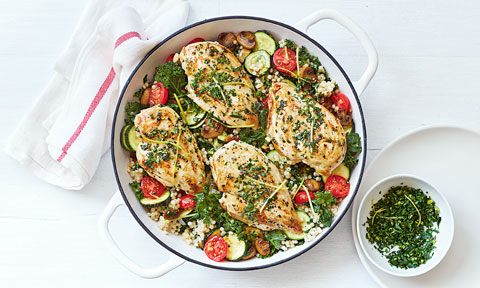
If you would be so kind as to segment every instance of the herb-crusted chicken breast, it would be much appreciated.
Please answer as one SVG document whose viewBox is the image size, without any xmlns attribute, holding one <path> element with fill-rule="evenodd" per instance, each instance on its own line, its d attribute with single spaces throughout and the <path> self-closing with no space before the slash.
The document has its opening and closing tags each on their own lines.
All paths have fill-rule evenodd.
<svg viewBox="0 0 480 288">
<path fill-rule="evenodd" d="M 215 152 L 211 159 L 212 174 L 218 189 L 224 193 L 220 201 L 222 205 L 232 217 L 249 225 L 264 230 L 271 230 L 276 229 L 289 230 L 295 233 L 301 233 L 302 229 L 296 215 L 294 207 L 282 176 L 276 166 L 258 149 L 253 146 L 243 142 L 232 141 Z"/>
<path fill-rule="evenodd" d="M 308 95 L 296 92 L 296 88 L 286 83 L 276 83 L 270 88 L 268 99 L 269 108 L 268 125 L 267 130 L 270 137 L 274 140 L 273 144 L 276 150 L 282 155 L 294 163 L 302 162 L 313 168 L 321 175 L 328 176 L 344 159 L 347 147 L 345 133 L 340 122 L 334 115 Z"/>
<path fill-rule="evenodd" d="M 231 51 L 225 47 L 217 43 L 211 42 L 198 42 L 186 46 L 182 50 L 179 58 L 187 76 L 188 80 L 187 90 L 191 99 L 204 110 L 211 112 L 216 117 L 226 124 L 234 126 L 258 127 L 258 119 L 255 113 L 255 107 L 258 101 L 255 95 L 255 91 L 250 79 L 244 70 L 242 65 Z"/>
<path fill-rule="evenodd" d="M 142 140 L 136 153 L 137 160 L 140 166 L 151 176 L 167 187 L 175 187 L 190 194 L 201 192 L 205 182 L 205 175 L 204 166 L 195 139 L 190 131 L 183 124 L 178 114 L 172 109 L 168 107 L 154 106 L 143 110 L 136 116 L 134 122 L 138 137 Z"/>
</svg>

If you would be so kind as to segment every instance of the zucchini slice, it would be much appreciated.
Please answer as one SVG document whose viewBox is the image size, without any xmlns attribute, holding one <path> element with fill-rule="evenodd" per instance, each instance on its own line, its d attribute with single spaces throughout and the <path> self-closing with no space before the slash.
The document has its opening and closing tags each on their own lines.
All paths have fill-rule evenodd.
<svg viewBox="0 0 480 288">
<path fill-rule="evenodd" d="M 240 260 L 244 256 L 247 251 L 247 246 L 245 242 L 245 241 L 239 239 L 237 234 L 233 233 L 235 234 L 230 234 L 223 237 L 226 242 L 228 246 L 227 255 L 226 254 L 226 259 L 230 261 L 236 261 Z"/>
<path fill-rule="evenodd" d="M 167 209 L 164 213 L 165 222 L 166 221 L 171 221 L 180 219 L 185 218 L 190 216 L 190 213 L 195 209 L 185 209 L 187 210 L 179 209 Z"/>
<path fill-rule="evenodd" d="M 300 222 L 302 229 L 306 229 L 305 228 L 310 220 L 310 218 L 307 213 L 301 210 L 296 210 L 297 217 Z M 306 231 L 305 231 L 301 233 L 294 233 L 288 230 L 284 230 L 284 232 L 289 239 L 294 240 L 302 240 L 304 239 L 306 235 Z"/>
<path fill-rule="evenodd" d="M 271 161 L 276 163 L 280 163 L 285 162 L 285 159 L 275 150 L 271 150 L 271 151 L 267 153 L 267 158 Z"/>
<path fill-rule="evenodd" d="M 259 50 L 251 53 L 247 56 L 244 63 L 245 68 L 249 74 L 256 76 L 261 76 L 266 74 L 270 68 L 271 66 L 271 56 L 264 50 Z"/>
<path fill-rule="evenodd" d="M 193 106 L 194 105 L 189 105 L 186 111 L 185 112 L 185 116 L 186 124 L 191 127 L 195 127 L 196 126 L 200 123 L 206 118 L 207 112 L 204 110 L 198 107 L 196 110 Z"/>
<path fill-rule="evenodd" d="M 221 232 L 220 228 L 219 228 L 212 230 L 204 239 L 201 245 L 201 248 L 203 248 L 206 242 L 210 239 L 215 236 L 221 236 Z"/>
<path fill-rule="evenodd" d="M 125 125 L 122 129 L 120 133 L 120 138 L 121 146 L 125 149 L 131 152 L 133 152 L 133 149 L 129 146 L 128 141 L 128 132 L 132 126 L 133 125 Z"/>
<path fill-rule="evenodd" d="M 270 35 L 264 32 L 259 31 L 255 33 L 255 38 L 256 44 L 254 48 L 254 51 L 263 50 L 265 50 L 268 54 L 273 55 L 276 50 L 276 42 L 274 38 Z"/>
<path fill-rule="evenodd" d="M 180 214 L 179 218 L 178 219 L 186 218 L 194 209 L 185 209 L 187 210 L 183 210 Z"/>
<path fill-rule="evenodd" d="M 338 175 L 343 177 L 347 180 L 351 179 L 350 178 L 350 169 L 343 164 L 345 163 L 341 163 L 337 168 L 335 168 L 331 175 Z M 324 183 L 325 183 L 328 178 L 328 177 L 322 175 L 322 179 Z"/>
<path fill-rule="evenodd" d="M 131 149 L 132 152 L 134 152 L 138 150 L 138 147 L 141 141 L 139 137 L 137 137 L 135 129 L 135 126 L 131 125 L 130 129 L 127 132 L 127 136 L 126 140 L 128 144 L 128 145 Z"/>
<path fill-rule="evenodd" d="M 159 197 L 155 198 L 156 199 L 147 198 L 145 197 L 140 200 L 140 202 L 143 206 L 147 208 L 151 208 L 160 206 L 165 203 L 170 199 L 170 191 L 167 191 Z"/>
</svg>

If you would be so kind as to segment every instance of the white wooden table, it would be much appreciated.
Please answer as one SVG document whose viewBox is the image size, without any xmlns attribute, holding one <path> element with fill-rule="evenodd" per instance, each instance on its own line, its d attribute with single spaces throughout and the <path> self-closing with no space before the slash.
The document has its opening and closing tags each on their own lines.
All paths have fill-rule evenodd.
<svg viewBox="0 0 480 288">
<path fill-rule="evenodd" d="M 105 155 L 92 182 L 83 191 L 65 191 L 42 182 L 4 153 L 0 153 L 0 182 L 2 186 L 0 193 L 0 287 L 266 287 L 314 287 L 335 285 L 343 287 L 376 286 L 362 266 L 354 248 L 351 232 L 351 212 L 347 214 L 337 228 L 319 245 L 309 252 L 285 264 L 264 270 L 247 272 L 230 272 L 214 270 L 187 263 L 160 279 L 144 280 L 128 272 L 107 252 L 97 233 L 97 217 L 116 189 L 109 153 Z M 405 132 L 418 127 L 433 124 L 455 124 L 480 130 L 480 97 L 477 90 L 480 74 L 480 1 L 392 1 L 380 0 L 346 1 L 335 0 L 271 1 L 247 0 L 241 1 L 197 0 L 192 2 L 188 23 L 221 15 L 256 15 L 292 24 L 317 9 L 334 8 L 347 15 L 365 29 L 377 47 L 380 57 L 380 65 L 376 76 L 361 99 L 368 129 L 368 162 L 388 143 Z M 86 1 L 36 0 L 0 0 L 0 80 L 0 115 L 4 130 L 0 142 L 3 148 L 7 137 L 51 76 L 53 63 L 65 45 Z M 112 232 L 122 248 L 135 260 L 147 266 L 158 264 L 167 253 L 141 229 L 125 208 L 121 208 L 111 222 Z M 357 41 L 343 29 L 331 22 L 324 22 L 312 28 L 310 34 L 333 54 L 354 80 L 358 78 L 367 61 Z"/>
</svg>

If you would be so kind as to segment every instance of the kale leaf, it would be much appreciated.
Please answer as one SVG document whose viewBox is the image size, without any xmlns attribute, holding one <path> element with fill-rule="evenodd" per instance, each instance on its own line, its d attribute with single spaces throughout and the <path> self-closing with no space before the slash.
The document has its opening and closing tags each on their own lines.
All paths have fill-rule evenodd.
<svg viewBox="0 0 480 288">
<path fill-rule="evenodd" d="M 267 126 L 268 122 L 268 110 L 269 109 L 265 108 L 261 110 L 259 114 L 259 120 L 260 126 L 262 130 L 266 131 Z"/>
<path fill-rule="evenodd" d="M 209 193 L 209 186 L 207 183 L 201 193 L 197 193 L 195 196 L 196 205 L 195 210 L 198 219 L 204 219 L 208 223 L 215 221 L 220 218 L 222 213 L 224 212 L 223 208 L 219 205 L 219 199 L 221 198 L 221 194 L 217 193 Z"/>
<path fill-rule="evenodd" d="M 318 221 L 324 225 L 324 227 L 329 227 L 332 223 L 334 215 L 330 210 L 329 206 L 336 204 L 336 198 L 328 191 L 315 192 L 315 197 L 312 201 L 313 208 L 319 217 Z"/>
<path fill-rule="evenodd" d="M 257 147 L 262 147 L 265 142 L 266 132 L 268 117 L 268 109 L 264 107 L 262 103 L 258 103 L 254 108 L 255 113 L 257 114 L 259 119 L 260 129 L 257 130 L 248 128 L 249 129 L 241 129 L 238 135 L 241 141 L 251 144 L 255 142 Z"/>
<path fill-rule="evenodd" d="M 285 45 L 283 45 L 287 47 L 287 48 L 292 50 L 295 51 L 297 46 L 294 41 L 287 39 L 283 40 L 285 41 Z"/>
<path fill-rule="evenodd" d="M 126 106 L 125 107 L 125 115 L 126 113 L 125 120 L 126 124 L 128 124 L 133 125 L 135 117 L 142 109 L 147 108 L 147 105 L 142 105 L 141 103 L 137 102 L 127 102 Z"/>
<path fill-rule="evenodd" d="M 224 227 L 225 231 L 232 231 L 238 234 L 241 239 L 242 234 L 245 229 L 245 224 L 233 218 L 229 215 L 227 211 L 223 210 L 219 202 L 222 195 L 219 193 L 210 192 L 210 185 L 206 184 L 202 192 L 195 195 L 196 205 L 195 209 L 195 213 L 197 213 L 196 219 L 203 219 L 207 223 L 212 223 L 214 220 L 218 227 Z"/>
<path fill-rule="evenodd" d="M 133 96 L 134 97 L 140 99 L 142 96 L 144 92 L 144 90 L 145 89 L 141 88 L 135 92 Z"/>
<path fill-rule="evenodd" d="M 311 54 L 308 51 L 303 45 L 299 50 L 298 55 L 300 66 L 304 66 L 303 65 L 308 63 L 309 66 L 313 69 L 314 69 L 315 73 L 319 73 L 319 69 L 321 65 L 321 63 L 318 57 Z"/>
<path fill-rule="evenodd" d="M 359 134 L 350 132 L 346 134 L 347 146 L 347 150 L 344 161 L 345 166 L 349 168 L 349 169 L 353 169 L 356 165 L 358 163 L 358 159 L 356 157 L 358 154 L 362 152 L 361 140 Z"/>
<path fill-rule="evenodd" d="M 272 244 L 275 249 L 280 250 L 282 245 L 281 243 L 282 241 L 287 239 L 286 235 L 280 230 L 273 230 L 271 231 L 265 231 L 264 235 L 265 235 L 266 240 L 267 240 Z"/>
<path fill-rule="evenodd" d="M 315 206 L 314 204 L 314 209 L 317 214 L 319 215 L 319 219 L 318 221 L 323 224 L 324 227 L 328 227 L 332 225 L 334 215 L 333 214 L 329 208 L 324 206 Z"/>
<path fill-rule="evenodd" d="M 221 215 L 225 218 L 225 221 L 223 225 L 225 231 L 232 231 L 237 234 L 240 239 L 243 239 L 243 233 L 245 229 L 245 224 L 242 222 L 237 220 L 230 217 L 227 212 L 225 212 Z M 225 217 L 226 215 L 228 218 Z"/>
<path fill-rule="evenodd" d="M 170 92 L 180 94 L 182 89 L 187 85 L 187 77 L 183 69 L 178 65 L 172 62 L 167 62 L 166 64 L 158 66 L 155 77 L 154 76 L 155 81 L 163 83 L 164 87 Z"/>
<path fill-rule="evenodd" d="M 255 142 L 257 147 L 261 147 L 265 142 L 266 133 L 262 130 L 249 129 L 251 128 L 248 129 L 242 129 L 238 134 L 241 141 L 251 144 Z"/>
<path fill-rule="evenodd" d="M 315 195 L 315 199 L 312 200 L 312 203 L 317 205 L 321 205 L 330 206 L 336 204 L 336 198 L 333 196 L 332 196 L 331 192 L 327 191 L 322 191 L 320 192 L 316 192 Z"/>
<path fill-rule="evenodd" d="M 136 198 L 139 200 L 143 199 L 144 197 L 143 193 L 141 189 L 141 184 L 139 182 L 135 181 L 131 182 L 130 181 L 129 185 L 134 193 L 135 193 Z"/>
</svg>

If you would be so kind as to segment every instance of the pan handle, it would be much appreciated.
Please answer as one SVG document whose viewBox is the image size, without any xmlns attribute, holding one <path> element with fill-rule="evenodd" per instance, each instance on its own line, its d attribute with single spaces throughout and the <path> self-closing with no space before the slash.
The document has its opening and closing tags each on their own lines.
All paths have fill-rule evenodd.
<svg viewBox="0 0 480 288">
<path fill-rule="evenodd" d="M 104 241 L 108 249 L 120 263 L 132 272 L 144 278 L 156 278 L 162 276 L 181 265 L 186 261 L 172 253 L 166 263 L 154 268 L 145 268 L 139 265 L 126 256 L 113 239 L 108 227 L 109 222 L 114 213 L 119 206 L 124 205 L 124 202 L 118 190 L 111 199 L 100 216 L 98 226 L 99 232 L 101 237 Z"/>
<path fill-rule="evenodd" d="M 366 51 L 368 58 L 368 65 L 364 73 L 358 81 L 353 82 L 356 92 L 360 95 L 362 94 L 375 74 L 378 66 L 378 54 L 372 42 L 362 28 L 361 28 L 350 19 L 337 11 L 330 9 L 323 9 L 317 11 L 298 22 L 294 26 L 303 33 L 307 33 L 309 27 L 325 19 L 331 19 L 347 29 L 356 37 Z"/>
</svg>

